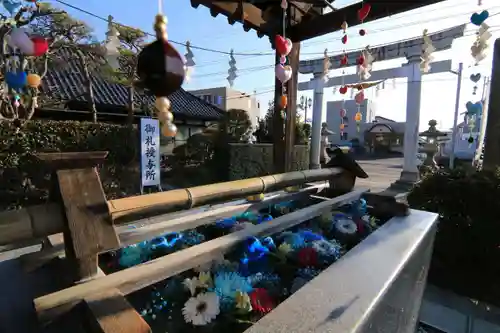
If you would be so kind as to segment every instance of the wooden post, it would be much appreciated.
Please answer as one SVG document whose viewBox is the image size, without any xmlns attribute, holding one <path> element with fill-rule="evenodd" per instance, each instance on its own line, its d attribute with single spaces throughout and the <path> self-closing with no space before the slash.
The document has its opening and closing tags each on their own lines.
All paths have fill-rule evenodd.
<svg viewBox="0 0 500 333">
<path fill-rule="evenodd" d="M 496 39 L 494 46 L 493 61 L 491 79 L 490 92 L 485 136 L 484 145 L 484 151 L 483 168 L 489 170 L 495 171 L 500 164 L 500 94 L 496 93 L 500 90 L 500 39 Z"/>
<path fill-rule="evenodd" d="M 119 248 L 120 244 L 111 220 L 107 203 L 96 166 L 104 161 L 107 152 L 80 152 L 76 153 L 45 153 L 36 155 L 53 171 L 53 189 L 52 198 L 57 198 L 64 208 L 62 213 L 65 224 L 63 232 L 67 262 L 73 267 L 74 279 L 81 280 L 90 278 L 98 274 L 98 266 L 97 257 L 99 253 Z"/>
<path fill-rule="evenodd" d="M 294 42 L 291 53 L 289 55 L 290 67 L 291 65 L 293 73 L 292 78 L 287 82 L 288 101 L 286 111 L 285 141 L 285 172 L 288 172 L 292 171 L 292 165 L 293 153 L 295 142 L 296 117 L 297 99 L 297 87 L 299 63 L 300 42 Z"/>
</svg>

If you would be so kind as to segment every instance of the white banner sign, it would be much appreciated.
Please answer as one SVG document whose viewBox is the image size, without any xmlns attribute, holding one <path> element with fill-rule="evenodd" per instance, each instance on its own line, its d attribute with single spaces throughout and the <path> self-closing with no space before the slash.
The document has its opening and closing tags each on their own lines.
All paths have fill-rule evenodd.
<svg viewBox="0 0 500 333">
<path fill-rule="evenodd" d="M 158 119 L 141 118 L 140 124 L 141 144 L 141 187 L 150 186 L 160 186 L 160 180 L 160 125 Z"/>
</svg>

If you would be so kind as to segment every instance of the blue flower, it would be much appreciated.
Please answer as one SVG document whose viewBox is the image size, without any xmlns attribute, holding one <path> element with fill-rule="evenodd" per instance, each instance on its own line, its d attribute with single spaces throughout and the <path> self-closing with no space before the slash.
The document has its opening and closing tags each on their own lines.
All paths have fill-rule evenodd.
<svg viewBox="0 0 500 333">
<path fill-rule="evenodd" d="M 216 275 L 214 281 L 214 289 L 218 296 L 222 299 L 234 300 L 237 291 L 245 293 L 250 293 L 253 289 L 251 285 L 248 280 L 237 273 L 233 272 L 224 272 Z"/>
<path fill-rule="evenodd" d="M 306 243 L 304 238 L 301 234 L 297 233 L 287 232 L 282 232 L 281 236 L 284 242 L 290 245 L 292 249 L 296 250 L 302 248 L 306 246 Z"/>
<path fill-rule="evenodd" d="M 183 238 L 183 235 L 178 233 L 171 233 L 165 235 L 161 237 L 156 238 L 151 241 L 151 249 L 154 250 L 164 247 L 169 248 L 173 247 L 177 242 Z"/>
<path fill-rule="evenodd" d="M 271 215 L 267 214 L 260 216 L 259 217 L 257 221 L 258 224 L 265 222 L 267 222 L 273 220 L 273 217 Z"/>
<path fill-rule="evenodd" d="M 260 240 L 255 237 L 251 237 L 246 240 L 245 253 L 246 257 L 248 261 L 255 261 L 265 256 L 269 251 L 269 249 L 260 242 Z"/>
<path fill-rule="evenodd" d="M 311 242 L 315 241 L 322 240 L 325 238 L 319 234 L 315 233 L 310 230 L 306 229 L 303 229 L 298 232 L 301 237 L 307 242 Z"/>
<path fill-rule="evenodd" d="M 150 253 L 149 248 L 135 244 L 121 249 L 120 253 L 119 262 L 120 266 L 125 267 L 131 267 L 140 264 L 145 261 L 146 261 Z"/>
<path fill-rule="evenodd" d="M 267 237 L 263 239 L 262 242 L 263 245 L 270 250 L 274 250 L 276 247 L 276 246 L 272 238 L 271 237 Z"/>
<path fill-rule="evenodd" d="M 359 199 L 359 200 L 355 202 L 351 205 L 350 212 L 353 216 L 353 217 L 357 217 L 359 218 L 365 215 L 367 211 L 367 204 L 365 199 Z"/>
<path fill-rule="evenodd" d="M 192 246 L 199 244 L 205 241 L 205 236 L 202 234 L 194 230 L 190 230 L 183 233 L 182 238 L 183 242 L 187 245 Z"/>
<path fill-rule="evenodd" d="M 215 223 L 218 228 L 230 228 L 234 226 L 237 222 L 236 218 L 224 218 L 226 219 L 222 219 L 215 222 L 217 223 Z"/>
</svg>

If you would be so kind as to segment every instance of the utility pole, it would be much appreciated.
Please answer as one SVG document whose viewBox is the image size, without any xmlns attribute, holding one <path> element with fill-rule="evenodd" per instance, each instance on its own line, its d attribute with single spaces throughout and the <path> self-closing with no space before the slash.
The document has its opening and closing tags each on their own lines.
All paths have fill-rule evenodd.
<svg viewBox="0 0 500 333">
<path fill-rule="evenodd" d="M 463 63 L 459 63 L 458 70 L 456 73 L 458 77 L 457 80 L 456 101 L 455 106 L 455 110 L 453 126 L 451 142 L 451 150 L 449 158 L 449 168 L 452 169 L 454 168 L 455 150 L 456 143 L 458 131 L 458 120 L 460 109 L 460 103 L 461 85 L 462 81 Z"/>
</svg>

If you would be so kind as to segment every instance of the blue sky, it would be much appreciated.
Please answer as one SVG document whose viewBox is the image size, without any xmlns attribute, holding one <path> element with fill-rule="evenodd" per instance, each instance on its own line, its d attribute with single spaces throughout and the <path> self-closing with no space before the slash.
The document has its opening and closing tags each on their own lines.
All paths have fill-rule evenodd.
<svg viewBox="0 0 500 333">
<path fill-rule="evenodd" d="M 423 28 L 432 32 L 468 22 L 472 12 L 488 9 L 491 16 L 500 12 L 500 2 L 493 0 L 483 0 L 480 8 L 477 4 L 477 0 L 449 0 L 442 3 L 363 25 L 368 34 L 363 37 L 358 36 L 358 26 L 348 30 L 349 38 L 347 49 L 356 49 L 371 45 L 378 45 L 422 35 Z M 164 0 L 164 11 L 169 21 L 168 29 L 170 40 L 184 42 L 188 40 L 194 45 L 224 51 L 232 49 L 239 53 L 273 53 L 267 38 L 258 38 L 255 31 L 245 32 L 239 22 L 232 26 L 227 23 L 227 18 L 221 15 L 215 18 L 211 16 L 208 9 L 202 6 L 197 9 L 192 8 L 189 0 Z M 456 75 L 448 73 L 425 76 L 422 93 L 421 110 L 421 129 L 432 118 L 436 119 L 444 129 L 452 126 L 456 87 Z M 103 17 L 111 14 L 117 22 L 152 32 L 152 21 L 158 9 L 158 2 L 154 0 L 131 1 L 127 0 L 66 0 L 71 4 Z M 257 96 L 264 108 L 273 96 L 274 72 L 274 55 L 262 56 L 236 56 L 237 67 L 241 70 L 233 88 L 250 93 L 256 92 Z M 197 65 L 190 81 L 183 86 L 186 90 L 229 85 L 226 80 L 229 59 L 227 55 L 193 49 Z M 453 59 L 455 65 L 463 61 L 465 65 L 464 78 L 462 86 L 461 103 L 462 109 L 469 100 L 476 101 L 472 95 L 472 85 L 469 79 L 470 74 L 480 71 L 482 75 L 491 75 L 491 56 L 483 61 L 481 67 L 469 68 L 472 62 L 469 50 L 474 38 L 473 34 L 476 28 L 469 24 L 466 33 L 467 37 L 456 40 L 452 50 L 435 54 L 436 60 Z M 403 78 L 395 82 L 389 81 L 376 97 L 374 91 L 367 91 L 366 97 L 376 100 L 378 115 L 401 121 L 405 120 L 406 85 Z M 301 59 L 320 58 L 326 47 L 331 54 L 340 52 L 342 46 L 338 32 L 303 42 L 301 49 Z M 72 15 L 87 22 L 94 27 L 97 36 L 103 39 L 107 23 L 86 14 L 55 3 L 56 6 L 66 9 Z M 493 35 L 491 43 L 500 35 L 500 14 L 487 19 Z M 374 70 L 388 68 L 401 65 L 405 59 L 374 63 Z M 324 102 L 341 99 L 341 95 L 335 93 L 330 89 L 325 89 Z M 335 5 L 343 6 L 354 1 L 336 0 Z M 300 74 L 299 81 L 309 80 L 310 76 Z M 312 97 L 312 91 L 298 93 Z M 179 46 L 178 51 L 185 54 L 185 47 Z"/>
</svg>

